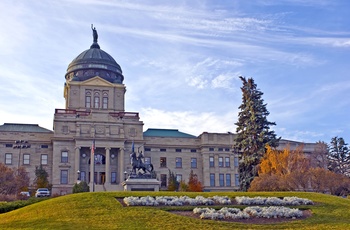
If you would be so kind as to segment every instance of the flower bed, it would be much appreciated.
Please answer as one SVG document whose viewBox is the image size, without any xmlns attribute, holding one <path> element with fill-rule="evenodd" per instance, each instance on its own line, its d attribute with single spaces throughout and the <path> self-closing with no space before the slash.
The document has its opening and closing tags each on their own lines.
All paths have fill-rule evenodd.
<svg viewBox="0 0 350 230">
<path fill-rule="evenodd" d="M 241 197 L 236 197 L 235 200 L 238 204 L 243 205 L 266 205 L 283 206 L 287 205 L 288 206 L 307 205 L 312 205 L 314 204 L 311 200 L 297 197 L 284 197 L 283 199 L 275 197 L 254 197 L 252 198 L 243 196 Z"/>
<path fill-rule="evenodd" d="M 217 210 L 210 208 L 194 208 L 192 213 L 199 214 L 201 219 L 210 219 L 214 220 L 219 219 L 238 219 L 261 218 L 299 218 L 303 216 L 303 212 L 298 209 L 285 207 L 276 206 L 264 207 L 255 206 L 251 207 L 248 207 L 242 210 L 235 208 L 229 208 L 225 207 L 220 209 L 221 210 Z"/>
</svg>

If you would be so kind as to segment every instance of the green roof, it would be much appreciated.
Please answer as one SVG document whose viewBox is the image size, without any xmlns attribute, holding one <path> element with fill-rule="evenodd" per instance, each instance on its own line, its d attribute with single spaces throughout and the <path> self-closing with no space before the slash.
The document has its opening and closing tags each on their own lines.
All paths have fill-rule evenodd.
<svg viewBox="0 0 350 230">
<path fill-rule="evenodd" d="M 146 137 L 172 137 L 189 138 L 196 138 L 196 136 L 185 133 L 178 131 L 178 129 L 157 129 L 149 128 L 142 134 Z"/>
<path fill-rule="evenodd" d="M 0 126 L 0 131 L 15 132 L 27 132 L 46 133 L 51 133 L 54 131 L 49 130 L 39 126 L 38 124 L 27 124 L 9 123 L 4 123 L 4 124 Z"/>
</svg>

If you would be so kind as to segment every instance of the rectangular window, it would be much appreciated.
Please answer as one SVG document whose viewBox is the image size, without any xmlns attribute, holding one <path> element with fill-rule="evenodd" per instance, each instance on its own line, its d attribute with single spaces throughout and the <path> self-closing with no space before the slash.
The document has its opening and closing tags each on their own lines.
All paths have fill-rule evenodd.
<svg viewBox="0 0 350 230">
<path fill-rule="evenodd" d="M 145 151 L 151 151 L 151 148 L 145 148 Z"/>
<path fill-rule="evenodd" d="M 182 180 L 182 174 L 176 174 L 176 180 L 177 182 L 181 182 Z"/>
<path fill-rule="evenodd" d="M 68 163 L 68 152 L 66 151 L 62 151 L 61 154 L 61 163 Z"/>
<path fill-rule="evenodd" d="M 111 183 L 116 184 L 117 182 L 117 173 L 115 172 L 111 172 Z"/>
<path fill-rule="evenodd" d="M 108 107 L 108 97 L 103 97 L 102 106 L 103 109 L 107 109 Z"/>
<path fill-rule="evenodd" d="M 223 167 L 224 166 L 223 163 L 223 157 L 219 157 L 218 160 L 218 165 L 219 167 Z"/>
<path fill-rule="evenodd" d="M 190 152 L 197 152 L 197 150 L 195 149 L 191 149 Z"/>
<path fill-rule="evenodd" d="M 91 96 L 86 96 L 85 99 L 85 107 L 87 108 L 91 108 Z"/>
<path fill-rule="evenodd" d="M 81 181 L 85 181 L 86 183 L 86 172 L 85 171 L 81 171 L 80 174 L 80 179 Z"/>
<path fill-rule="evenodd" d="M 215 166 L 214 163 L 214 158 L 215 157 L 211 156 L 209 158 L 209 167 L 214 167 Z"/>
<path fill-rule="evenodd" d="M 160 152 L 166 152 L 166 149 L 162 148 L 161 147 Z"/>
<path fill-rule="evenodd" d="M 234 157 L 234 165 L 235 167 L 239 167 L 239 161 L 238 157 Z"/>
<path fill-rule="evenodd" d="M 167 167 L 166 158 L 167 157 L 161 157 L 160 160 L 160 167 Z"/>
<path fill-rule="evenodd" d="M 23 154 L 23 165 L 29 165 L 30 163 L 30 154 Z"/>
<path fill-rule="evenodd" d="M 182 168 L 182 158 L 177 157 L 175 161 L 176 161 L 176 168 Z"/>
<path fill-rule="evenodd" d="M 61 174 L 60 183 L 63 184 L 68 184 L 68 170 L 61 170 Z"/>
<path fill-rule="evenodd" d="M 160 175 L 161 179 L 161 187 L 166 187 L 167 185 L 167 175 L 166 174 L 162 174 Z"/>
<path fill-rule="evenodd" d="M 219 186 L 222 187 L 224 186 L 224 174 L 219 174 Z"/>
<path fill-rule="evenodd" d="M 240 183 L 239 178 L 239 174 L 235 174 L 235 186 L 239 186 Z"/>
<path fill-rule="evenodd" d="M 7 165 L 11 165 L 12 163 L 12 154 L 10 153 L 6 153 L 5 156 L 5 164 Z"/>
<path fill-rule="evenodd" d="M 182 152 L 182 149 L 176 149 L 176 152 Z"/>
<path fill-rule="evenodd" d="M 210 176 L 210 186 L 213 187 L 215 186 L 215 174 L 211 173 Z"/>
<path fill-rule="evenodd" d="M 225 157 L 225 167 L 230 167 L 230 158 L 229 157 Z"/>
<path fill-rule="evenodd" d="M 227 187 L 231 186 L 231 174 L 226 174 L 226 186 L 229 186 Z"/>
<path fill-rule="evenodd" d="M 100 106 L 100 100 L 99 96 L 95 96 L 94 99 L 94 108 L 99 108 Z"/>
<path fill-rule="evenodd" d="M 225 148 L 225 151 L 229 152 L 231 150 L 229 148 Z"/>
<path fill-rule="evenodd" d="M 209 148 L 209 151 L 214 151 L 214 148 Z"/>
<path fill-rule="evenodd" d="M 191 168 L 197 168 L 197 158 L 191 158 Z"/>
<path fill-rule="evenodd" d="M 41 148 L 48 148 L 48 145 L 41 145 Z"/>
<path fill-rule="evenodd" d="M 13 144 L 5 144 L 5 147 L 8 148 L 12 148 L 13 146 Z"/>
<path fill-rule="evenodd" d="M 223 151 L 223 148 L 218 148 L 218 151 Z"/>
<path fill-rule="evenodd" d="M 144 160 L 145 158 L 144 162 L 145 164 L 150 165 L 151 163 L 151 157 L 145 157 Z"/>
<path fill-rule="evenodd" d="M 42 154 L 41 157 L 41 165 L 47 165 L 48 163 L 48 155 L 46 154 Z"/>
</svg>

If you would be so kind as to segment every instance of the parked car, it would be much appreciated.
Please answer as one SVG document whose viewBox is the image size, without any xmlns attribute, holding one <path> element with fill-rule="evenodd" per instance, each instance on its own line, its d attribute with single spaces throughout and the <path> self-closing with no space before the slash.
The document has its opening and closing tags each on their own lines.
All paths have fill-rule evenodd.
<svg viewBox="0 0 350 230">
<path fill-rule="evenodd" d="M 30 193 L 27 191 L 23 191 L 19 193 L 21 194 L 19 195 L 26 197 L 30 197 Z"/>
<path fill-rule="evenodd" d="M 35 194 L 35 197 L 49 197 L 50 195 L 50 191 L 46 188 L 38 188 Z"/>
</svg>

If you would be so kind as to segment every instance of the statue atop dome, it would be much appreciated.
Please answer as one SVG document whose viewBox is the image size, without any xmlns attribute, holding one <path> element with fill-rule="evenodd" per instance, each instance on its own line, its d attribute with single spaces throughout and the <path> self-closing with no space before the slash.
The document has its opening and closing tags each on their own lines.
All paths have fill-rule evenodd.
<svg viewBox="0 0 350 230">
<path fill-rule="evenodd" d="M 98 34 L 96 28 L 92 26 L 94 25 L 92 24 L 91 23 L 91 28 L 93 32 L 93 42 L 96 43 L 97 43 L 98 38 Z"/>
</svg>

